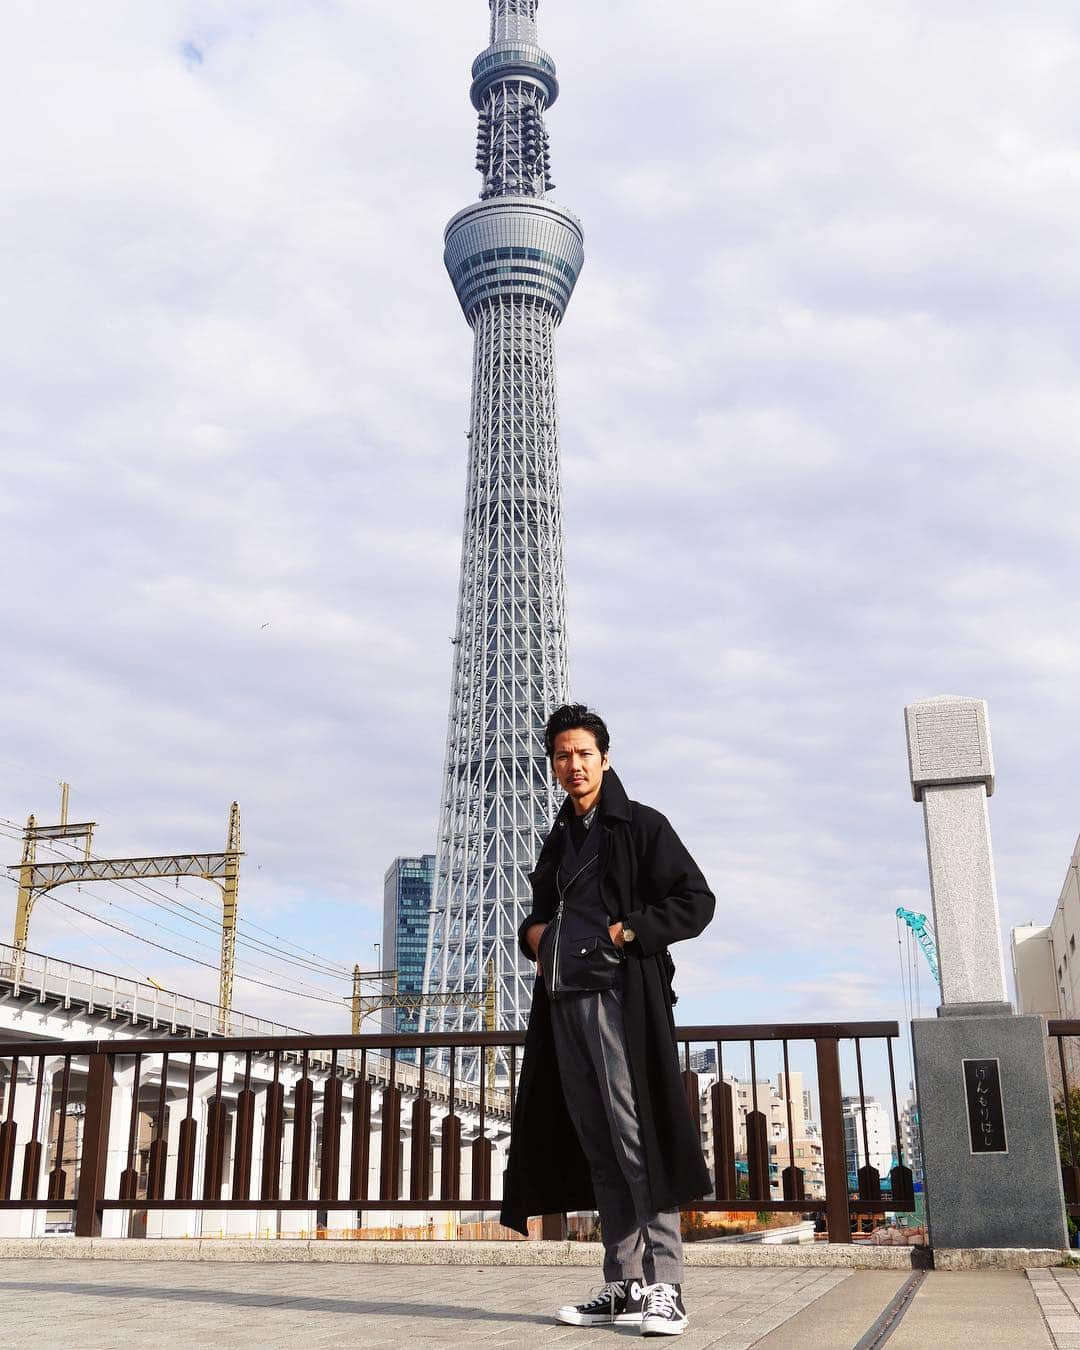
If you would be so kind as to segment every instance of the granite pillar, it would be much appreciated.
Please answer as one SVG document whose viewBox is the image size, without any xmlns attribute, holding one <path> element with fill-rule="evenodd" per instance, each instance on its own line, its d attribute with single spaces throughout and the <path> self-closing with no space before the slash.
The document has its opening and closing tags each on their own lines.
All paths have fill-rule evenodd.
<svg viewBox="0 0 1080 1350">
<path fill-rule="evenodd" d="M 1064 1247 L 1067 1241 L 1059 1159 L 1043 1044 L 1046 1030 L 1041 1018 L 1015 1016 L 1008 1001 L 987 804 L 995 783 L 987 704 L 979 699 L 946 697 L 922 701 L 905 708 L 911 786 L 915 800 L 923 805 L 932 904 L 941 978 L 941 1002 L 936 1019 L 917 1019 L 912 1025 L 930 1241 L 933 1247 Z"/>
</svg>

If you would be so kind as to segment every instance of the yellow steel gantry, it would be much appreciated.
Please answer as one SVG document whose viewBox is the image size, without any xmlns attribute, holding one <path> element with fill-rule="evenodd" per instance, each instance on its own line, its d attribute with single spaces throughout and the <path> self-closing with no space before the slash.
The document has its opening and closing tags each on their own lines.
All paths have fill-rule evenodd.
<svg viewBox="0 0 1080 1350">
<path fill-rule="evenodd" d="M 13 972 L 16 983 L 21 982 L 25 953 L 28 947 L 30 918 L 37 898 L 62 885 L 83 882 L 193 876 L 215 883 L 222 891 L 223 903 L 219 1000 L 219 1023 L 222 1030 L 227 1030 L 232 1004 L 235 958 L 240 848 L 240 815 L 238 803 L 231 803 L 227 843 L 225 852 L 112 859 L 93 858 L 90 850 L 95 823 L 67 824 L 67 784 L 63 784 L 61 802 L 61 823 L 53 826 L 38 826 L 32 814 L 23 833 L 22 860 L 8 870 L 18 872 L 19 884 L 13 941 Z M 84 857 L 53 863 L 37 863 L 36 845 L 43 840 L 85 840 Z"/>
<path fill-rule="evenodd" d="M 382 1010 L 390 1008 L 420 1011 L 426 1008 L 457 1006 L 475 1008 L 484 1007 L 485 994 L 481 991 L 475 993 L 401 994 L 397 992 L 398 970 L 362 972 L 360 966 L 355 965 L 353 975 L 353 992 L 350 1000 L 352 1015 L 352 1035 L 361 1035 L 362 1021 Z M 393 993 L 364 995 L 361 986 L 364 981 L 378 983 L 392 982 Z"/>
<path fill-rule="evenodd" d="M 232 1009 L 238 901 L 239 861 L 241 854 L 240 814 L 239 805 L 235 800 L 231 805 L 225 859 L 224 877 L 220 883 L 223 901 L 219 992 L 219 1006 L 223 1020 L 227 1018 Z"/>
<path fill-rule="evenodd" d="M 23 833 L 23 845 L 21 863 L 7 870 L 18 870 L 19 884 L 13 940 L 13 945 L 21 972 L 22 956 L 28 945 L 30 918 L 35 900 L 47 887 L 34 884 L 40 870 L 35 862 L 38 841 L 59 840 L 84 840 L 84 862 L 90 863 L 92 838 L 96 822 L 87 822 L 71 825 L 67 823 L 68 786 L 65 782 L 62 787 L 60 824 L 52 826 L 39 826 L 34 815 L 30 815 Z"/>
<path fill-rule="evenodd" d="M 359 965 L 354 966 L 351 1002 L 353 1035 L 360 1035 L 363 1020 L 381 1010 L 389 1008 L 419 1011 L 429 1008 L 458 1006 L 484 1010 L 484 1029 L 490 1031 L 496 1030 L 497 1009 L 494 961 L 489 960 L 485 969 L 485 989 L 472 992 L 460 992 L 408 995 L 399 995 L 397 991 L 398 970 L 362 972 Z M 393 983 L 393 993 L 363 996 L 362 981 Z M 496 1056 L 495 1047 L 488 1047 L 485 1054 L 490 1090 L 494 1090 Z"/>
</svg>

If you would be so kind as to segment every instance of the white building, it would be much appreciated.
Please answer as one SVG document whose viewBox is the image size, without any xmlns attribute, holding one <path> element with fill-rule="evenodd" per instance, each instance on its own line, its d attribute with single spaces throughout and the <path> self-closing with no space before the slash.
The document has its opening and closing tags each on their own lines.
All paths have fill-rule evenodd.
<svg viewBox="0 0 1080 1350">
<path fill-rule="evenodd" d="M 866 1097 L 861 1101 L 858 1096 L 842 1098 L 845 1145 L 849 1173 L 855 1173 L 869 1161 L 882 1179 L 887 1179 L 893 1163 L 893 1149 L 888 1115 L 883 1107 L 873 1097 Z M 865 1102 L 865 1136 L 863 1121 Z"/>
<path fill-rule="evenodd" d="M 1080 953 L 1077 948 L 1077 938 L 1080 933 L 1080 839 L 1078 839 L 1067 868 L 1053 914 L 1046 925 L 1029 924 L 1014 929 L 1012 933 L 1012 954 L 1019 1012 L 1069 1018 L 1080 1017 Z"/>
<path fill-rule="evenodd" d="M 1063 1019 L 1080 1019 L 1080 951 L 1077 946 L 1080 935 L 1080 842 L 1079 838 L 1067 867 L 1054 911 L 1047 924 L 1029 924 L 1013 929 L 1011 937 L 1012 960 L 1018 1012 Z M 1063 1041 L 1070 1088 L 1080 1087 L 1080 1044 L 1075 1037 Z M 1055 1091 L 1061 1091 L 1061 1064 L 1056 1041 L 1048 1039 L 1046 1048 L 1051 1084 Z"/>
<path fill-rule="evenodd" d="M 907 1101 L 902 1109 L 900 1119 L 903 1162 L 912 1172 L 913 1182 L 917 1188 L 923 1185 L 924 1179 L 918 1107 L 913 1095 Z"/>
</svg>

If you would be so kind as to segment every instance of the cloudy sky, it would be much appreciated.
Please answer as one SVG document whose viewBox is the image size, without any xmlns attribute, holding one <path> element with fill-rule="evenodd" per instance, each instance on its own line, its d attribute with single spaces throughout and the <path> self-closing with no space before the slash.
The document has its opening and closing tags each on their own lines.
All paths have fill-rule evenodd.
<svg viewBox="0 0 1080 1350">
<path fill-rule="evenodd" d="M 990 700 L 1000 781 L 991 807 L 1004 926 L 1050 916 L 1080 824 L 1077 319 L 1080 284 L 1080 44 L 1074 6 L 1049 0 L 1033 11 L 988 0 L 772 1 L 544 0 L 541 35 L 559 63 L 564 95 L 549 119 L 559 199 L 584 219 L 588 262 L 559 341 L 573 691 L 609 717 L 616 764 L 633 794 L 666 810 L 701 862 L 721 901 L 713 929 L 680 959 L 684 1019 L 721 1022 L 903 1013 L 894 908 L 929 906 L 920 814 L 907 789 L 903 704 L 946 691 Z M 375 959 L 383 873 L 394 854 L 432 848 L 444 738 L 463 493 L 470 340 L 441 264 L 442 225 L 477 194 L 467 67 L 487 38 L 484 0 L 167 0 L 151 5 L 11 2 L 5 9 L 2 337 L 4 633 L 0 817 L 54 819 L 58 779 L 73 783 L 72 816 L 100 821 L 95 848 L 107 855 L 222 847 L 230 799 L 245 811 L 241 911 L 266 930 L 344 966 Z M 33 948 L 209 995 L 216 976 L 45 899 L 34 916 Z M 216 937 L 132 894 L 67 890 L 57 898 L 214 964 Z M 341 982 L 292 969 L 327 1001 L 298 1000 L 241 981 L 235 1003 L 299 1026 L 343 1026 Z M 215 892 L 196 883 L 173 896 L 212 919 Z"/>
</svg>

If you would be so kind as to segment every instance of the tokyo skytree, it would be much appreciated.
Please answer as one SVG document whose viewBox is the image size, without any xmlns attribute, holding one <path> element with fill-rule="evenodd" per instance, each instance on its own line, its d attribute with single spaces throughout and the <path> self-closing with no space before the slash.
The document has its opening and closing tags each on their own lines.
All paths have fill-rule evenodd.
<svg viewBox="0 0 1080 1350">
<path fill-rule="evenodd" d="M 454 215 L 446 230 L 445 262 L 475 342 L 464 528 L 447 743 L 424 992 L 476 994 L 469 1004 L 428 1011 L 424 1022 L 429 1031 L 482 1028 L 492 986 L 497 1028 L 522 1027 L 527 1019 L 534 971 L 517 950 L 516 929 L 531 907 L 528 876 L 558 804 L 541 740 L 546 717 L 568 697 L 562 511 L 558 445 L 554 339 L 584 262 L 582 228 L 574 215 L 546 198 L 553 184 L 544 115 L 559 93 L 555 64 L 537 42 L 537 0 L 491 0 L 491 44 L 473 63 L 471 97 L 479 116 L 476 165 L 484 180 L 479 202 Z"/>
</svg>

